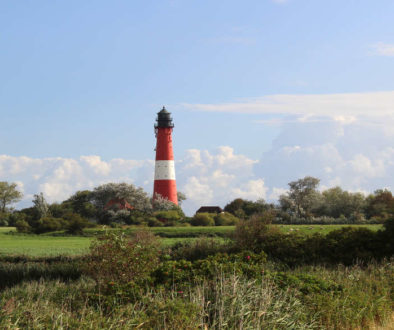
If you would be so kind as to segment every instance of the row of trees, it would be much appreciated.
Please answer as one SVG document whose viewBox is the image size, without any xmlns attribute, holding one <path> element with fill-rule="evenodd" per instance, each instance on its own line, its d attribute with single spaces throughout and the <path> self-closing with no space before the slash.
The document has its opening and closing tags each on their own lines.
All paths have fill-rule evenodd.
<svg viewBox="0 0 394 330">
<path fill-rule="evenodd" d="M 359 192 L 348 192 L 339 187 L 334 187 L 320 192 L 318 189 L 320 179 L 308 176 L 306 177 L 289 183 L 289 188 L 288 192 L 280 196 L 278 205 L 268 204 L 263 200 L 259 200 L 255 202 L 241 199 L 236 199 L 225 206 L 225 210 L 241 218 L 248 218 L 252 215 L 264 212 L 268 210 L 275 212 L 275 216 L 274 221 L 278 223 L 361 223 L 369 222 L 374 223 L 382 223 L 394 215 L 394 198 L 392 194 L 389 190 L 378 190 L 367 196 Z"/>
<path fill-rule="evenodd" d="M 160 196 L 154 200 L 142 189 L 131 184 L 121 183 L 110 183 L 99 186 L 92 190 L 78 191 L 66 200 L 60 203 L 49 204 L 42 193 L 34 195 L 33 206 L 17 211 L 10 209 L 10 205 L 21 200 L 22 196 L 15 183 L 0 182 L 0 225 L 8 225 L 17 226 L 20 231 L 40 233 L 50 231 L 65 229 L 71 232 L 77 232 L 94 223 L 117 225 L 122 224 L 133 224 L 155 226 L 188 224 L 195 225 L 229 225 L 236 224 L 239 219 L 247 219 L 254 215 L 269 212 L 273 214 L 272 218 L 275 223 L 382 223 L 394 215 L 394 198 L 391 192 L 387 190 L 378 190 L 373 194 L 366 196 L 361 193 L 348 192 L 338 187 L 331 188 L 323 191 L 318 190 L 320 180 L 309 176 L 289 183 L 289 191 L 280 196 L 278 204 L 268 203 L 263 200 L 251 201 L 238 198 L 227 204 L 224 209 L 226 213 L 219 216 L 198 214 L 191 218 L 187 218 L 180 207 L 165 199 Z M 180 203 L 187 197 L 183 194 L 178 192 L 178 199 Z"/>
<path fill-rule="evenodd" d="M 123 224 L 170 225 L 181 221 L 185 216 L 181 208 L 168 200 L 159 196 L 153 200 L 143 189 L 127 183 L 110 183 L 99 186 L 92 190 L 78 191 L 65 201 L 58 203 L 49 204 L 42 193 L 34 195 L 33 206 L 16 211 L 6 206 L 18 201 L 22 198 L 22 194 L 18 192 L 15 185 L 4 182 L 0 191 L 0 198 L 3 198 L 3 211 L 0 215 L 0 225 L 9 225 L 16 226 L 19 231 L 39 233 L 66 229 L 73 233 L 79 232 L 84 228 L 97 223 L 111 225 Z M 186 198 L 183 193 L 178 193 L 178 200 L 181 204 Z"/>
</svg>

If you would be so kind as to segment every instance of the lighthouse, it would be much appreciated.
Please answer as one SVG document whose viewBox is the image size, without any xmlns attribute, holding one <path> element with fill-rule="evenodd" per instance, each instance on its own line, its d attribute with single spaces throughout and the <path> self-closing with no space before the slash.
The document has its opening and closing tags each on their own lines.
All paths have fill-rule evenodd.
<svg viewBox="0 0 394 330">
<path fill-rule="evenodd" d="M 156 151 L 155 166 L 154 187 L 153 198 L 157 199 L 159 194 L 162 197 L 167 199 L 177 205 L 178 204 L 176 184 L 175 173 L 174 159 L 172 141 L 172 132 L 174 125 L 172 121 L 171 114 L 163 107 L 162 111 L 158 112 L 156 122 L 154 126 L 156 139 Z"/>
</svg>

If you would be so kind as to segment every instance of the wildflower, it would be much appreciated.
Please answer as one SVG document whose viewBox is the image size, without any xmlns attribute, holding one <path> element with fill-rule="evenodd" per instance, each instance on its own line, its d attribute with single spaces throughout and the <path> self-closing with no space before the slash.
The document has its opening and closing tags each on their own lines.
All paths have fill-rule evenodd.
<svg viewBox="0 0 394 330">
<path fill-rule="evenodd" d="M 248 260 L 250 260 L 250 256 L 249 255 L 245 258 Z"/>
</svg>

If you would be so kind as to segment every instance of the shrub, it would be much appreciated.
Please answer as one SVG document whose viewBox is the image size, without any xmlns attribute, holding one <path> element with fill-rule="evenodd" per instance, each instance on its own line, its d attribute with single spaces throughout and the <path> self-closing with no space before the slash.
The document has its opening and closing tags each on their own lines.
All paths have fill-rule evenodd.
<svg viewBox="0 0 394 330">
<path fill-rule="evenodd" d="M 160 227 L 164 226 L 164 223 L 157 219 L 153 217 L 148 219 L 148 226 L 151 227 Z"/>
<path fill-rule="evenodd" d="M 277 228 L 272 226 L 268 226 L 274 216 L 271 212 L 268 211 L 261 215 L 254 215 L 248 220 L 244 220 L 237 224 L 234 232 L 234 236 L 235 244 L 238 249 L 243 250 L 260 251 L 264 242 L 266 238 L 274 233 L 278 232 Z"/>
<path fill-rule="evenodd" d="M 174 245 L 171 250 L 171 255 L 173 259 L 177 260 L 181 259 L 185 259 L 191 261 L 202 259 L 220 252 L 226 252 L 230 249 L 230 245 L 227 243 L 221 243 L 215 238 L 200 237 L 193 241 L 181 242 Z"/>
<path fill-rule="evenodd" d="M 177 221 L 181 219 L 181 217 L 178 211 L 176 210 L 166 210 L 164 211 L 158 211 L 154 212 L 154 216 L 159 220 L 166 221 Z"/>
<path fill-rule="evenodd" d="M 59 218 L 47 217 L 43 217 L 36 222 L 36 226 L 33 229 L 34 233 L 39 234 L 47 232 L 57 231 L 65 228 L 66 227 L 66 223 L 64 219 Z"/>
<path fill-rule="evenodd" d="M 191 225 L 196 226 L 215 226 L 214 215 L 210 213 L 198 213 L 196 214 L 195 214 L 191 221 Z"/>
<path fill-rule="evenodd" d="M 18 232 L 25 233 L 31 232 L 31 228 L 27 221 L 23 220 L 17 220 L 15 224 L 15 226 Z"/>
<path fill-rule="evenodd" d="M 217 214 L 214 218 L 215 224 L 217 226 L 227 226 L 234 225 L 238 224 L 240 220 L 235 216 L 230 213 L 226 212 L 225 212 Z"/>
<path fill-rule="evenodd" d="M 100 237 L 95 241 L 93 241 L 90 250 L 89 260 L 86 267 L 86 271 L 96 282 L 99 288 L 103 288 L 107 286 L 110 281 L 122 285 L 130 284 L 139 285 L 147 281 L 150 274 L 157 265 L 159 260 L 159 242 L 155 236 L 151 233 L 146 231 L 140 231 L 135 233 L 132 238 L 128 238 L 121 234 L 110 233 Z"/>
<path fill-rule="evenodd" d="M 91 226 L 91 225 L 88 220 L 82 217 L 78 214 L 73 213 L 69 213 L 64 216 L 64 218 L 67 222 L 67 223 L 66 227 L 68 232 L 72 234 L 81 234 L 83 233 L 83 229 Z"/>
</svg>

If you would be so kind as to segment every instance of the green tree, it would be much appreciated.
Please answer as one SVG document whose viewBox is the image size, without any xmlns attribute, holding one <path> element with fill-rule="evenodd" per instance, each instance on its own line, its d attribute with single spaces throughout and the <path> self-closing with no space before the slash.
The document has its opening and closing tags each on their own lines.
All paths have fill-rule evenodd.
<svg viewBox="0 0 394 330">
<path fill-rule="evenodd" d="M 321 199 L 321 194 L 317 190 L 320 180 L 311 176 L 307 176 L 303 178 L 296 181 L 293 181 L 288 184 L 290 188 L 288 193 L 280 196 L 280 202 L 281 208 L 287 211 L 293 212 L 298 217 L 311 217 L 313 208 L 315 208 L 319 203 Z"/>
<path fill-rule="evenodd" d="M 17 190 L 17 184 L 15 183 L 10 183 L 3 181 L 1 182 L 0 183 L 0 211 L 3 213 L 7 212 L 6 211 L 7 205 L 9 205 L 17 202 L 21 200 L 23 196 L 23 194 Z"/>
<path fill-rule="evenodd" d="M 45 198 L 42 192 L 40 194 L 36 194 L 34 195 L 33 204 L 41 218 L 46 217 L 49 215 L 49 206 L 45 199 Z"/>
<path fill-rule="evenodd" d="M 119 209 L 113 208 L 109 210 L 106 209 L 107 203 L 114 199 L 127 201 L 133 208 L 133 213 L 137 212 L 140 213 L 149 213 L 152 211 L 152 207 L 150 199 L 145 191 L 141 187 L 136 187 L 132 184 L 122 183 L 108 183 L 95 188 L 91 193 L 90 199 L 95 207 L 97 208 L 97 214 L 101 223 L 108 223 L 112 221 L 119 222 L 128 222 L 132 213 L 127 209 Z"/>
<path fill-rule="evenodd" d="M 78 191 L 69 198 L 62 203 L 62 206 L 68 209 L 71 209 L 73 213 L 79 214 L 85 218 L 94 218 L 96 214 L 97 210 L 95 206 L 91 201 L 92 197 L 92 192 L 88 190 Z"/>
<path fill-rule="evenodd" d="M 388 220 L 387 219 L 394 216 L 394 197 L 390 190 L 385 189 L 383 190 L 376 190 L 373 195 L 368 196 L 366 203 L 367 203 L 366 208 L 366 214 L 368 218 L 376 217 L 382 221 Z"/>
<path fill-rule="evenodd" d="M 254 202 L 253 201 L 237 198 L 229 203 L 225 206 L 224 211 L 228 212 L 240 218 L 248 218 L 254 214 L 258 214 L 266 211 L 274 207 L 273 205 L 265 203 L 264 199 L 260 199 Z"/>
<path fill-rule="evenodd" d="M 355 214 L 362 214 L 365 207 L 365 196 L 361 193 L 353 193 L 343 190 L 339 187 L 334 187 L 329 189 L 322 192 L 322 199 L 321 204 L 316 212 L 320 215 L 330 216 L 331 217 L 338 218 L 342 215 L 348 218 Z"/>
<path fill-rule="evenodd" d="M 186 200 L 187 198 L 185 194 L 179 191 L 177 193 L 178 205 L 181 206 L 182 202 Z"/>
</svg>

